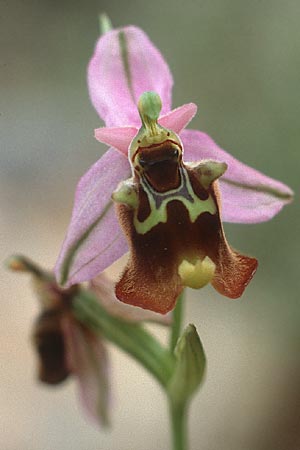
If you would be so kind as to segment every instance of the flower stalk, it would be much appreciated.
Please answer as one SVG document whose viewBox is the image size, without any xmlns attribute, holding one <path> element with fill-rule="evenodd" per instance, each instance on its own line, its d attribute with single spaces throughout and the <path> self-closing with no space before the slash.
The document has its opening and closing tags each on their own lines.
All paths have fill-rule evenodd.
<svg viewBox="0 0 300 450">
<path fill-rule="evenodd" d="M 173 450 L 188 450 L 187 427 L 187 405 L 178 405 L 172 398 L 169 394 L 168 398 L 170 421 L 171 428 L 172 442 L 172 446 Z M 170 351 L 174 353 L 175 348 L 181 333 L 183 318 L 183 302 L 184 304 L 185 290 L 180 295 L 178 299 L 175 307 L 172 313 L 172 324 L 170 336 Z"/>
<path fill-rule="evenodd" d="M 174 352 L 177 342 L 181 332 L 182 327 L 183 303 L 184 303 L 185 291 L 182 291 L 182 292 L 178 298 L 176 305 L 173 311 L 172 312 L 172 324 L 170 338 L 170 348 L 171 352 Z"/>
<path fill-rule="evenodd" d="M 187 421 L 187 405 L 177 405 L 169 398 L 169 407 L 171 424 L 172 438 L 172 450 L 188 450 L 188 444 Z"/>
<path fill-rule="evenodd" d="M 99 25 L 100 35 L 103 35 L 108 32 L 112 30 L 113 28 L 110 18 L 104 13 L 103 13 L 99 15 Z"/>
</svg>

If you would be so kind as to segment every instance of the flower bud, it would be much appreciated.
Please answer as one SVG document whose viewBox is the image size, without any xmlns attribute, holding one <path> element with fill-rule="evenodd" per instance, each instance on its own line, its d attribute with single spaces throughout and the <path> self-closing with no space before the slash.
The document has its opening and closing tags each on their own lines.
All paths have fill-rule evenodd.
<svg viewBox="0 0 300 450">
<path fill-rule="evenodd" d="M 174 352 L 176 359 L 175 369 L 169 383 L 168 389 L 170 397 L 173 403 L 178 405 L 182 405 L 189 401 L 192 396 L 198 388 L 203 379 L 206 363 L 206 359 L 202 345 L 198 334 L 194 325 L 190 324 L 186 328 L 178 341 Z"/>
</svg>

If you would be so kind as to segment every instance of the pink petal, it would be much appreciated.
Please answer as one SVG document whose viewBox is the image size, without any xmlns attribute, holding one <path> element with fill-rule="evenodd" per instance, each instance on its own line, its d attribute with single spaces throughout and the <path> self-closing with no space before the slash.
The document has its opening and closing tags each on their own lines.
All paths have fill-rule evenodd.
<svg viewBox="0 0 300 450">
<path fill-rule="evenodd" d="M 122 272 L 127 259 L 123 257 L 121 262 L 117 262 L 110 268 L 93 279 L 91 283 L 91 288 L 107 311 L 112 315 L 131 322 L 148 321 L 154 322 L 166 325 L 170 325 L 171 321 L 171 317 L 169 314 L 163 315 L 139 308 L 120 302 L 115 295 L 115 285 L 119 277 Z"/>
<path fill-rule="evenodd" d="M 138 128 L 126 126 L 124 127 L 106 127 L 95 129 L 95 138 L 99 141 L 117 149 L 127 156 L 129 147 L 132 140 L 138 132 Z M 182 131 L 192 119 L 195 115 L 197 111 L 197 107 L 194 103 L 190 103 L 181 106 L 160 117 L 158 121 L 161 125 L 178 133 Z"/>
<path fill-rule="evenodd" d="M 197 111 L 197 106 L 193 103 L 188 103 L 190 104 L 185 104 L 160 117 L 158 121 L 161 125 L 179 134 L 188 124 L 192 120 L 195 115 Z"/>
<path fill-rule="evenodd" d="M 106 125 L 111 127 L 116 126 L 129 125 L 140 126 L 140 120 L 136 105 L 139 97 L 143 92 L 151 90 L 156 92 L 161 96 L 163 107 L 163 114 L 171 110 L 171 91 L 173 82 L 171 73 L 165 61 L 160 53 L 141 29 L 132 26 L 120 29 L 112 30 L 101 37 L 98 42 L 88 68 L 88 83 L 91 100 L 100 117 L 105 121 Z"/>
<path fill-rule="evenodd" d="M 101 423 L 105 426 L 108 422 L 109 385 L 108 378 L 108 359 L 106 349 L 100 337 L 93 334 L 88 330 L 84 328 L 70 316 L 64 318 L 62 324 L 64 338 L 66 350 L 67 365 L 72 374 L 77 378 L 79 385 L 79 395 L 84 408 L 89 417 L 94 420 L 97 424 Z"/>
<path fill-rule="evenodd" d="M 184 156 L 186 161 L 197 161 L 203 159 L 214 159 L 228 163 L 228 169 L 220 180 L 220 185 L 222 197 L 222 216 L 224 221 L 240 223 L 256 223 L 269 220 L 281 210 L 283 206 L 292 200 L 293 192 L 288 186 L 263 174 L 239 161 L 220 148 L 208 135 L 202 132 L 191 130 L 185 130 L 180 134 L 185 150 Z"/>
<path fill-rule="evenodd" d="M 67 286 L 91 279 L 106 268 L 127 251 L 127 245 L 119 226 L 111 199 L 111 195 L 120 181 L 129 177 L 131 173 L 128 161 L 121 153 L 111 148 L 98 160 L 80 180 L 76 190 L 75 199 L 71 221 L 55 268 L 55 272 L 58 283 Z"/>
<path fill-rule="evenodd" d="M 128 153 L 128 149 L 131 142 L 133 138 L 134 138 L 138 131 L 136 127 L 106 127 L 102 128 L 95 129 L 95 138 L 99 141 L 108 145 L 124 153 L 127 157 Z"/>
</svg>

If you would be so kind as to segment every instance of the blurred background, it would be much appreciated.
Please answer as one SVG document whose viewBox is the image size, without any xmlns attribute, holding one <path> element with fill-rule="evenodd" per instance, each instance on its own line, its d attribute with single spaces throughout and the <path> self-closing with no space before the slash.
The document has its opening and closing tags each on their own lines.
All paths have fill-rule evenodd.
<svg viewBox="0 0 300 450">
<path fill-rule="evenodd" d="M 300 443 L 299 210 L 297 194 L 299 190 L 300 137 L 299 133 L 300 3 L 296 0 L 202 0 L 102 1 L 2 0 L 1 7 L 1 157 L 0 199 L 1 260 L 13 252 L 22 252 L 49 268 L 53 267 L 66 231 L 72 208 L 74 189 L 79 178 L 106 149 L 93 139 L 93 129 L 102 125 L 89 101 L 86 83 L 86 67 L 98 35 L 98 12 L 106 11 L 115 26 L 134 24 L 144 29 L 166 58 L 174 75 L 174 107 L 192 101 L 198 104 L 198 114 L 191 126 L 207 132 L 225 149 L 241 160 L 290 185 L 296 191 L 296 200 L 269 223 L 254 225 L 226 225 L 227 236 L 233 246 L 258 258 L 260 264 L 258 272 L 241 300 L 233 301 L 220 296 L 210 287 L 197 291 L 188 291 L 185 320 L 196 324 L 207 353 L 208 365 L 206 382 L 193 402 L 190 416 L 191 450 L 300 450 Z M 36 362 L 28 336 L 39 308 L 30 288 L 28 277 L 9 273 L 1 269 L 0 344 L 0 446 L 2 450 L 73 450 L 166 449 L 170 444 L 166 401 L 157 384 L 134 362 L 111 346 L 112 417 L 113 427 L 110 431 L 101 431 L 85 420 L 76 397 L 76 385 L 71 381 L 53 390 L 36 382 Z"/>
</svg>

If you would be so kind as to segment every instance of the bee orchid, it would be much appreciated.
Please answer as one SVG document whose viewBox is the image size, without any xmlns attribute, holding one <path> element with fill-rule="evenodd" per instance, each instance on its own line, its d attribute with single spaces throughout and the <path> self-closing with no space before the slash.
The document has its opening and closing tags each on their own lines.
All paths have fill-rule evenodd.
<svg viewBox="0 0 300 450">
<path fill-rule="evenodd" d="M 215 288 L 222 294 L 232 298 L 239 297 L 255 272 L 257 264 L 257 260 L 239 254 L 231 249 L 225 239 L 220 218 L 216 181 L 227 169 L 226 163 L 209 160 L 203 160 L 196 164 L 183 163 L 183 146 L 178 136 L 172 131 L 158 125 L 157 121 L 161 107 L 160 97 L 155 92 L 146 92 L 140 97 L 139 110 L 143 125 L 130 145 L 129 154 L 133 177 L 121 183 L 112 198 L 118 203 L 117 212 L 120 223 L 127 238 L 130 250 L 129 261 L 121 279 L 116 286 L 116 295 L 121 301 L 165 314 L 172 309 L 184 286 L 199 288 L 211 281 Z"/>
<path fill-rule="evenodd" d="M 221 221 L 241 223 L 255 223 L 268 220 L 278 213 L 284 205 L 290 202 L 293 194 L 289 187 L 245 165 L 224 151 L 204 132 L 184 129 L 196 113 L 196 107 L 192 102 L 171 111 L 172 74 L 162 56 L 142 30 L 131 26 L 107 32 L 99 39 L 88 69 L 88 82 L 91 101 L 107 127 L 95 130 L 95 138 L 111 147 L 89 170 L 82 178 L 77 187 L 72 217 L 55 269 L 57 281 L 66 287 L 94 278 L 130 249 L 129 262 L 116 287 L 116 295 L 121 301 L 163 313 L 173 308 L 176 297 L 184 285 L 198 288 L 210 281 L 219 292 L 233 298 L 240 296 L 255 271 L 257 262 L 230 249 L 224 237 Z M 113 206 L 112 195 L 117 207 Z"/>
</svg>

